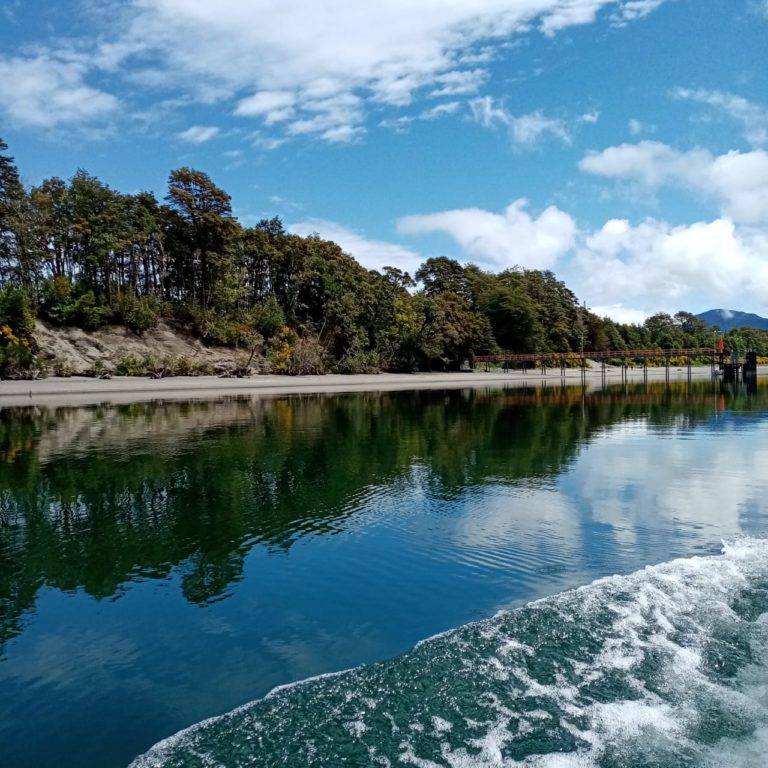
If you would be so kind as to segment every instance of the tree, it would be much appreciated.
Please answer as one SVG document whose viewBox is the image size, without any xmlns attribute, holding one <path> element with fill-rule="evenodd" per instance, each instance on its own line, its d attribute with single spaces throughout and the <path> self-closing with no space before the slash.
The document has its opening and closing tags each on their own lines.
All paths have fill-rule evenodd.
<svg viewBox="0 0 768 768">
<path fill-rule="evenodd" d="M 175 246 L 175 264 L 177 276 L 181 283 L 204 308 L 208 308 L 213 284 L 224 270 L 227 252 L 231 245 L 238 227 L 232 217 L 231 200 L 230 196 L 214 184 L 208 175 L 203 172 L 185 167 L 171 172 L 169 179 L 169 191 L 166 197 L 169 213 L 167 228 L 171 239 Z"/>
<path fill-rule="evenodd" d="M 416 279 L 423 284 L 425 294 L 431 296 L 441 293 L 450 292 L 467 299 L 471 297 L 465 269 L 457 261 L 444 257 L 428 258 L 420 267 L 415 274 Z"/>
<path fill-rule="evenodd" d="M 22 214 L 26 197 L 13 157 L 7 154 L 8 146 L 0 137 L 0 287 L 9 281 L 14 275 L 18 276 L 18 271 L 16 267 L 19 263 L 20 249 Z"/>
</svg>

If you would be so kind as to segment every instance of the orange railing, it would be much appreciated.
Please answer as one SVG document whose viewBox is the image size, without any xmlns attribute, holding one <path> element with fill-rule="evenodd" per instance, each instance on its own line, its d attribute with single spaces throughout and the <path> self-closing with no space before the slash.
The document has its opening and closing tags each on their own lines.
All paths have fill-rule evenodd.
<svg viewBox="0 0 768 768">
<path fill-rule="evenodd" d="M 705 348 L 665 349 L 640 349 L 601 351 L 584 351 L 583 359 L 657 358 L 680 357 L 714 356 L 720 353 L 715 348 L 703 347 Z M 581 360 L 583 354 L 579 352 L 558 353 L 503 353 L 495 355 L 483 355 L 474 357 L 476 362 L 505 362 L 518 361 L 522 362 L 541 361 Z"/>
</svg>

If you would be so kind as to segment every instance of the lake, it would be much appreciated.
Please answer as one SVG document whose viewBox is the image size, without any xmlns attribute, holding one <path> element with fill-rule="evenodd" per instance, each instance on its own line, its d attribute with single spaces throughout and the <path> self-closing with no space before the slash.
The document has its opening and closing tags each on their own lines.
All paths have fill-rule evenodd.
<svg viewBox="0 0 768 768">
<path fill-rule="evenodd" d="M 768 528 L 768 381 L 749 389 L 706 380 L 619 386 L 593 390 L 561 386 L 225 399 L 74 408 L 0 409 L 0 766 L 11 768 L 107 768 L 127 766 L 397 766 L 761 766 L 768 747 Z"/>
</svg>

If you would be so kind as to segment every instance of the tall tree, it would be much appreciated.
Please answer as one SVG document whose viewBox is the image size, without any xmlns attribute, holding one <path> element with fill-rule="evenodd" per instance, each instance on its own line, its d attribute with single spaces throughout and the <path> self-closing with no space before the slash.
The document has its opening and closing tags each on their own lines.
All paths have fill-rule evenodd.
<svg viewBox="0 0 768 768">
<path fill-rule="evenodd" d="M 208 309 L 214 282 L 223 273 L 228 250 L 232 244 L 238 228 L 232 216 L 231 199 L 229 195 L 214 184 L 208 175 L 203 172 L 185 167 L 171 172 L 169 179 L 169 192 L 165 199 L 171 213 L 168 226 L 176 246 L 175 256 L 177 273 L 185 287 L 191 290 L 192 298 Z"/>
</svg>

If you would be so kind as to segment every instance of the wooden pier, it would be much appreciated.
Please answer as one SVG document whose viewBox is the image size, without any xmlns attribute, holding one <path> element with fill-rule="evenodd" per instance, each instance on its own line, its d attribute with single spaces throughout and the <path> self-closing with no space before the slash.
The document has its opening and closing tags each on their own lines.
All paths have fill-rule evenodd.
<svg viewBox="0 0 768 768">
<path fill-rule="evenodd" d="M 554 353 L 506 353 L 476 356 L 473 363 L 484 366 L 487 372 L 491 367 L 500 363 L 506 372 L 520 367 L 525 375 L 529 370 L 539 368 L 544 376 L 548 369 L 559 369 L 564 380 L 568 369 L 578 368 L 585 378 L 588 361 L 600 361 L 603 377 L 607 372 L 607 361 L 616 361 L 623 380 L 628 377 L 629 368 L 642 367 L 646 379 L 650 361 L 659 361 L 666 371 L 666 378 L 669 379 L 670 367 L 686 367 L 690 375 L 694 359 L 708 359 L 714 376 L 718 370 L 724 379 L 733 381 L 757 371 L 757 359 L 755 353 L 748 352 L 743 362 L 737 354 L 712 347 L 696 348 L 656 349 L 640 349 Z"/>
</svg>

